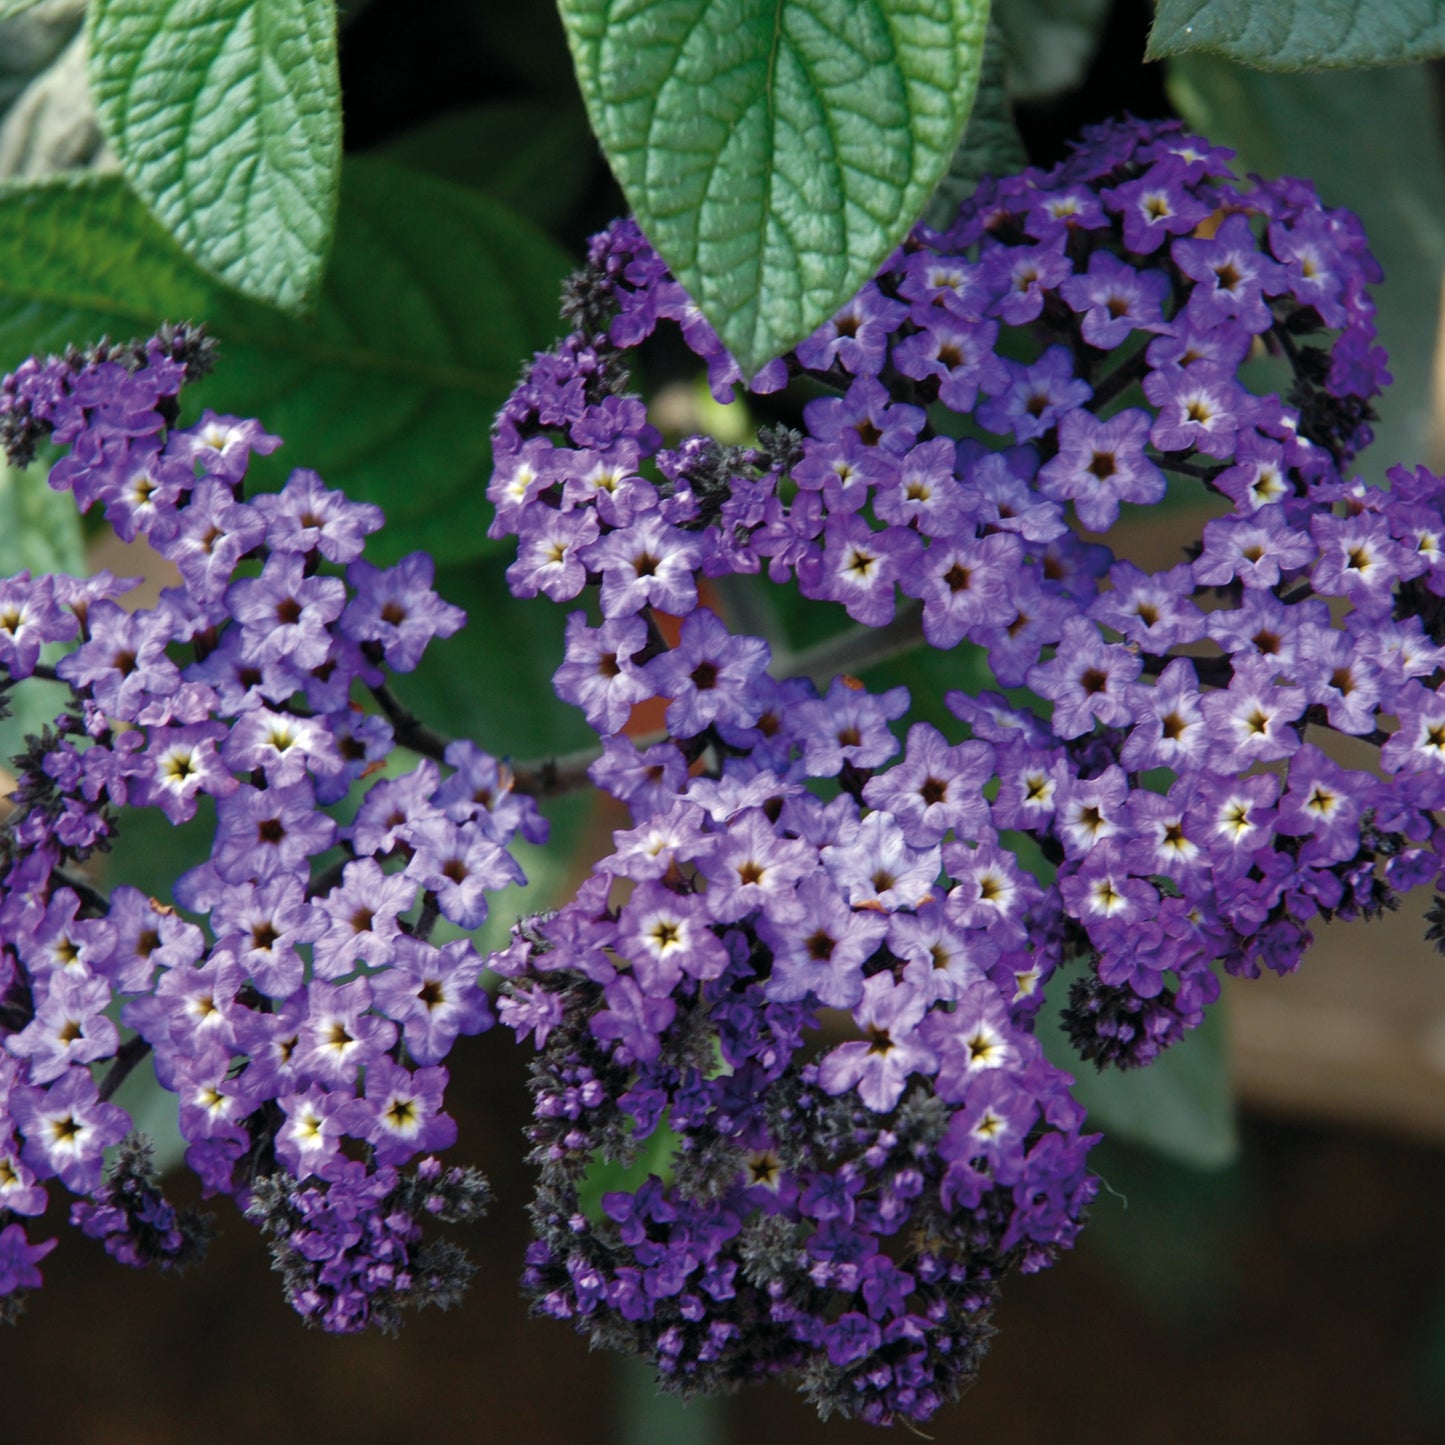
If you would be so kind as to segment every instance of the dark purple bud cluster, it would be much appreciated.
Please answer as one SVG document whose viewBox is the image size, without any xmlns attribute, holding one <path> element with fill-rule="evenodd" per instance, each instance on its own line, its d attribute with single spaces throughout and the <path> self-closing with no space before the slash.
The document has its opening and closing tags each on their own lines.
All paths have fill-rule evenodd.
<svg viewBox="0 0 1445 1445">
<path fill-rule="evenodd" d="M 1315 917 L 1371 916 L 1440 871 L 1434 810 L 1445 804 L 1445 482 L 1397 468 L 1386 491 L 1346 477 L 1387 377 L 1366 286 L 1380 278 L 1357 221 L 1298 181 L 1235 180 L 1226 153 L 1165 124 L 1097 127 L 1058 168 L 985 183 L 945 232 L 919 229 L 836 318 L 749 383 L 791 427 L 763 428 L 750 449 L 692 436 L 668 448 L 627 383 L 628 353 L 672 322 L 726 402 L 745 378 L 633 223 L 599 235 L 568 298 L 575 331 L 530 367 L 495 428 L 494 535 L 516 535 L 513 592 L 591 604 L 572 614 L 556 686 L 603 738 L 593 780 L 630 806 L 634 824 L 562 911 L 522 926 L 493 966 L 507 978 L 502 1019 L 537 1045 L 535 1151 L 542 1173 L 528 1283 L 540 1310 L 651 1360 L 682 1391 L 792 1372 L 821 1407 L 881 1422 L 925 1418 L 973 1377 L 997 1280 L 1071 1243 L 1094 1187 L 1069 1078 L 1044 1061 L 1033 1027 L 1049 981 L 1082 1056 L 1101 1065 L 1145 1065 L 1199 1022 L 1220 988 L 1216 965 L 1241 975 L 1296 967 Z M 762 638 L 734 634 L 709 603 L 706 579 L 765 571 L 869 628 L 961 650 L 1015 694 L 950 695 L 958 737 L 914 721 L 898 759 L 908 693 L 786 675 Z M 1149 573 L 1103 540 L 1124 511 L 1161 502 L 1173 476 L 1213 509 L 1199 542 L 1176 567 Z M 635 704 L 665 700 L 666 737 L 639 746 L 625 732 Z M 1379 773 L 1337 762 L 1329 740 L 1342 733 L 1381 744 Z M 635 1171 L 594 1203 L 599 1158 Z M 658 614 L 682 619 L 671 643 Z"/>
<path fill-rule="evenodd" d="M 126 606 L 130 581 L 22 575 L 0 581 L 0 682 L 52 689 L 56 719 L 15 763 L 18 778 L 0 834 L 0 1301 L 39 1281 L 20 1219 L 43 1212 L 50 1179 L 80 1197 L 72 1220 L 127 1264 L 188 1259 L 200 1235 L 162 1200 L 132 1145 L 102 1183 L 103 1154 L 132 1128 L 113 1091 L 148 1052 L 161 1085 L 177 1094 L 187 1161 L 206 1189 L 252 1205 L 263 1182 L 300 1215 L 276 1249 L 304 1254 L 317 1282 L 292 1291 L 299 1308 L 334 1328 L 354 1328 L 383 1307 L 388 1318 L 423 1276 L 451 1279 L 426 1297 L 446 1300 L 462 1275 L 416 1252 L 426 1209 L 403 1222 L 401 1167 L 454 1141 L 457 1126 L 444 1110 L 445 1058 L 456 1038 L 492 1024 L 480 957 L 468 941 L 431 942 L 438 920 L 472 929 L 486 916 L 486 894 L 523 879 L 507 847 L 516 834 L 541 842 L 546 828 L 531 799 L 512 792 L 510 771 L 469 743 L 445 744 L 416 726 L 387 690 L 385 671 L 412 671 L 430 637 L 455 633 L 464 615 L 433 593 L 431 560 L 417 554 L 380 569 L 359 555 L 383 517 L 298 469 L 278 494 L 245 495 L 249 459 L 281 444 L 256 422 L 208 414 L 194 427 L 177 427 L 176 395 L 208 348 L 194 333 L 168 331 L 146 343 L 26 362 L 0 388 L 0 415 L 20 460 L 47 433 L 66 450 L 49 477 L 85 510 L 98 504 L 122 538 L 143 537 L 177 580 L 152 607 Z M 87 879 L 86 860 L 113 842 L 125 809 L 158 808 L 175 825 L 194 818 L 203 805 L 216 822 L 208 858 L 176 881 L 173 900 L 119 885 L 106 897 Z M 363 1198 L 392 1210 L 389 1237 L 314 1221 L 356 1219 Z M 418 764 L 382 770 L 399 745 L 425 755 Z"/>
</svg>

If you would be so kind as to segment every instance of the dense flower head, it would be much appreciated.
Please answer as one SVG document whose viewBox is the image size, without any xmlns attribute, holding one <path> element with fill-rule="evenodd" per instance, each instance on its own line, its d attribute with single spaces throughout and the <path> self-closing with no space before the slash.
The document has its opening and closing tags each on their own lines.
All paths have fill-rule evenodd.
<svg viewBox="0 0 1445 1445">
<path fill-rule="evenodd" d="M 1317 918 L 1373 916 L 1439 870 L 1433 809 L 1445 800 L 1440 477 L 1396 468 L 1387 490 L 1351 478 L 1386 374 L 1366 287 L 1381 278 L 1357 221 L 1297 181 L 1236 180 L 1226 152 L 1161 123 L 1098 126 L 1058 167 L 985 182 L 946 229 L 918 228 L 838 316 L 748 381 L 630 220 L 599 234 L 567 298 L 574 331 L 532 366 L 497 419 L 493 535 L 517 537 L 512 590 L 575 605 L 557 686 L 603 738 L 592 778 L 630 808 L 633 822 L 567 907 L 523 925 L 493 965 L 506 979 L 500 1017 L 537 1047 L 535 1155 L 542 1170 L 528 1283 L 538 1309 L 649 1359 L 683 1391 L 787 1372 L 820 1404 L 878 1422 L 925 1418 L 972 1377 L 1002 1274 L 1038 1268 L 1075 1236 L 1092 1191 L 1082 1113 L 1034 1031 L 1047 995 L 1083 1061 L 1145 1066 L 1201 1022 L 1229 973 L 1294 970 Z M 860 624 L 815 654 L 865 667 L 877 633 L 960 650 L 1013 693 L 949 694 L 956 732 L 911 720 L 909 696 L 809 665 L 796 677 L 777 646 L 735 632 L 708 579 L 763 572 Z M 717 400 L 763 395 L 770 421 L 747 447 L 661 436 L 627 386 L 629 354 L 670 323 L 702 361 Z M 1182 487 L 1210 506 L 1201 539 L 1176 565 L 1151 574 L 1126 555 L 1115 524 Z M 1334 732 L 1383 744 L 1379 771 L 1344 765 L 1329 750 Z M 628 1188 L 594 1198 L 587 1182 L 598 1157 L 633 1168 Z M 628 738 L 635 703 L 665 702 L 665 737 Z"/>
<path fill-rule="evenodd" d="M 0 388 L 0 430 L 18 462 L 47 434 L 67 448 L 49 478 L 130 538 L 143 538 L 181 577 L 152 607 L 132 604 L 127 580 L 20 575 L 0 583 L 0 673 L 7 688 L 34 676 L 66 690 L 52 723 L 13 764 L 18 780 L 0 829 L 0 1232 L 11 1267 L 0 1275 L 0 1297 L 37 1283 L 39 1255 L 10 1219 L 43 1211 L 52 1180 L 79 1197 L 71 1221 L 125 1263 L 184 1264 L 204 1243 L 204 1232 L 164 1201 L 114 1090 L 147 1053 L 160 1083 L 175 1093 L 187 1161 L 205 1187 L 251 1204 L 259 1179 L 309 1220 L 313 1195 L 339 1219 L 362 1195 L 384 1204 L 417 1182 L 399 1170 L 455 1141 L 443 1062 L 458 1036 L 486 1030 L 494 1017 L 470 941 L 432 942 L 439 921 L 472 929 L 487 915 L 487 893 L 523 879 L 507 848 L 516 834 L 541 842 L 547 829 L 532 799 L 513 792 L 511 773 L 472 744 L 447 744 L 421 732 L 387 690 L 386 671 L 412 671 L 430 639 L 455 633 L 464 617 L 432 591 L 433 564 L 419 553 L 379 568 L 360 555 L 383 516 L 297 469 L 277 492 L 246 495 L 249 459 L 281 445 L 257 421 L 207 413 L 183 427 L 177 394 L 210 357 L 204 336 L 171 328 L 147 342 L 25 362 Z M 425 1211 L 371 1246 L 361 1280 L 293 1288 L 299 1309 L 337 1329 L 406 1302 L 414 1279 L 448 1276 L 431 1294 L 448 1300 L 466 1273 L 420 1243 Z M 123 884 L 104 896 L 86 864 L 123 832 L 124 810 L 151 807 L 173 824 L 214 816 L 210 855 L 178 879 L 168 900 Z"/>
</svg>

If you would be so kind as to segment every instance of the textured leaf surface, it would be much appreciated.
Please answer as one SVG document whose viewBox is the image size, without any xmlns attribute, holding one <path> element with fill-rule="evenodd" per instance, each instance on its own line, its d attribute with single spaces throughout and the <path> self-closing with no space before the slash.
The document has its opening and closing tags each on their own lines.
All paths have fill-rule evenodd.
<svg viewBox="0 0 1445 1445">
<path fill-rule="evenodd" d="M 1424 60 L 1445 55 L 1445 6 L 1435 0 L 1239 0 L 1159 0 L 1147 54 L 1151 60 L 1194 51 L 1212 52 L 1264 70 L 1307 70 L 1366 66 Z"/>
<path fill-rule="evenodd" d="M 89 16 L 89 77 L 100 120 L 134 189 L 198 264 L 244 293 L 289 310 L 301 309 L 315 296 L 331 244 L 341 157 L 341 112 L 334 5 L 327 0 L 93 0 Z"/>
<path fill-rule="evenodd" d="M 988 0 L 561 0 L 560 5 L 593 127 L 646 234 L 749 374 L 818 326 L 864 282 L 906 233 L 944 173 L 967 120 L 982 54 Z"/>
<path fill-rule="evenodd" d="M 263 484 L 279 485 L 292 466 L 315 467 L 330 484 L 385 507 L 389 527 L 375 539 L 378 558 L 423 548 L 446 560 L 464 560 L 485 549 L 490 423 L 528 355 L 556 338 L 557 293 L 569 259 L 534 228 L 480 195 L 376 162 L 347 165 L 334 258 L 313 319 L 301 322 L 237 295 L 189 264 L 118 177 L 86 177 L 0 192 L 0 247 L 13 261 L 0 275 L 0 370 L 12 368 L 28 353 L 100 336 L 147 335 L 161 320 L 205 320 L 222 343 L 222 363 L 198 390 L 196 404 L 259 418 L 288 443 L 258 471 Z"/>
<path fill-rule="evenodd" d="M 16 17 L 37 6 L 42 0 L 0 0 L 0 22 Z"/>
<path fill-rule="evenodd" d="M 990 24 L 974 103 L 963 138 L 922 219 L 941 230 L 949 225 L 962 202 L 985 176 L 1002 176 L 1017 172 L 1027 164 L 1027 154 L 1014 119 L 1013 109 L 1006 83 L 1009 55 L 1008 43 L 998 26 Z"/>
</svg>

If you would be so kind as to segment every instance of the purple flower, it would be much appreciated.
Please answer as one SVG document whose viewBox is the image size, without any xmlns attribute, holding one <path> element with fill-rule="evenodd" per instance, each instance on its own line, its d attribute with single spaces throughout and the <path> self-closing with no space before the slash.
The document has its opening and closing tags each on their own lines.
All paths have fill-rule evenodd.
<svg viewBox="0 0 1445 1445">
<path fill-rule="evenodd" d="M 11 1116 L 24 1141 L 22 1157 L 40 1179 L 56 1177 L 73 1193 L 84 1194 L 95 1188 L 101 1180 L 103 1150 L 119 1141 L 130 1128 L 130 1118 L 122 1108 L 100 1100 L 88 1068 L 70 1067 L 48 1088 L 16 1088 L 10 1092 L 9 1106 Z"/>
<path fill-rule="evenodd" d="M 1106 352 L 1126 341 L 1134 330 L 1166 332 L 1170 329 L 1162 313 L 1170 292 L 1169 277 L 1157 270 L 1140 271 L 1103 249 L 1090 254 L 1087 274 L 1068 276 L 1059 287 L 1059 293 L 1081 317 L 1081 332 L 1086 343 Z"/>
<path fill-rule="evenodd" d="M 1162 472 L 1143 454 L 1152 421 L 1145 411 L 1134 409 L 1123 411 L 1103 422 L 1084 410 L 1069 411 L 1058 424 L 1059 453 L 1039 470 L 1038 487 L 1047 496 L 1060 500 L 1072 500 L 1081 524 L 1092 531 L 1105 532 L 1117 519 L 1121 500 L 1150 505 L 1161 500 L 1167 487 Z"/>
<path fill-rule="evenodd" d="M 1056 656 L 1049 661 L 1029 669 L 1028 683 L 1039 695 L 1054 700 L 1053 729 L 1062 738 L 1076 737 L 1092 728 L 1096 718 L 1107 726 L 1122 725 L 1132 719 L 1133 682 L 1141 670 L 1138 657 L 1123 647 L 1105 643 L 1092 623 L 1078 617 L 1067 620 Z"/>
<path fill-rule="evenodd" d="M 357 642 L 379 644 L 388 667 L 397 672 L 413 671 L 432 638 L 451 636 L 465 623 L 465 612 L 439 598 L 433 590 L 434 564 L 425 553 L 411 553 L 391 568 L 379 569 L 362 560 L 352 561 L 347 569 L 347 580 L 355 593 L 340 617 L 340 631 Z"/>
<path fill-rule="evenodd" d="M 874 1112 L 887 1112 L 896 1106 L 911 1073 L 932 1073 L 938 1065 L 937 1055 L 918 1037 L 917 1030 L 929 1002 L 927 993 L 907 982 L 895 982 L 888 973 L 875 974 L 864 982 L 862 998 L 854 1009 L 854 1019 L 867 1036 L 866 1040 L 842 1044 L 825 1056 L 819 1067 L 819 1085 L 834 1096 L 855 1088 L 861 1101 Z"/>
<path fill-rule="evenodd" d="M 224 595 L 227 608 L 243 628 L 242 651 L 249 662 L 262 663 L 283 660 L 297 670 L 308 670 L 326 662 L 331 650 L 330 625 L 340 616 L 345 602 L 345 586 L 338 578 L 305 574 L 305 559 L 297 553 L 274 553 L 256 579 L 242 579 L 231 584 Z"/>
<path fill-rule="evenodd" d="M 757 719 L 754 691 L 770 660 L 770 649 L 760 638 L 734 637 L 712 611 L 701 607 L 684 618 L 678 645 L 647 663 L 644 669 L 653 693 L 672 699 L 665 714 L 668 731 L 676 738 L 693 737 L 718 721 L 736 727 L 747 727 Z"/>
<path fill-rule="evenodd" d="M 1042 436 L 1057 424 L 1064 414 L 1084 404 L 1092 394 L 1090 384 L 1075 376 L 1072 356 L 1066 347 L 1056 345 L 1048 348 L 1036 363 L 1027 365 L 1007 360 L 1003 362 L 1009 373 L 1009 383 L 977 407 L 977 421 L 991 431 L 1002 434 L 1012 432 L 1019 442 L 1026 442 Z"/>
<path fill-rule="evenodd" d="M 605 1042 L 611 1040 L 619 1063 L 646 1062 L 656 1058 L 660 1051 L 659 1035 L 669 1027 L 677 1009 L 671 999 L 645 996 L 633 978 L 623 973 L 605 985 L 606 1006 L 591 1017 L 590 1026 L 593 1036 Z"/>
</svg>

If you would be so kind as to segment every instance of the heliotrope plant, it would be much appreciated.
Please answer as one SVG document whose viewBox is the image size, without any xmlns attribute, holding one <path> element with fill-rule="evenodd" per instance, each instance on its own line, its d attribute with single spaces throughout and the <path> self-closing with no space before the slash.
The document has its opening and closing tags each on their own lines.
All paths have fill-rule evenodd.
<svg viewBox="0 0 1445 1445">
<path fill-rule="evenodd" d="M 882 1422 L 926 1419 L 976 1374 L 1001 1278 L 1041 1268 L 1075 1239 L 1094 1191 L 1084 1113 L 1034 1032 L 1047 999 L 1094 1066 L 1144 1066 L 1201 1021 L 1227 972 L 1294 969 L 1316 916 L 1371 916 L 1440 872 L 1433 811 L 1445 804 L 1445 482 L 1420 469 L 1373 489 L 1350 476 L 1386 375 L 1365 287 L 1380 278 L 1357 222 L 1298 181 L 1236 181 L 1227 154 L 1166 124 L 1097 127 L 1061 166 L 984 184 L 945 233 L 920 229 L 832 322 L 745 384 L 797 418 L 735 448 L 698 435 L 666 447 L 628 381 L 629 353 L 674 326 L 727 400 L 746 380 L 633 223 L 599 235 L 566 300 L 573 332 L 529 368 L 495 428 L 494 535 L 517 537 L 511 591 L 575 604 L 554 686 L 600 735 L 589 777 L 632 814 L 570 903 L 522 922 L 490 964 L 501 1020 L 534 1046 L 536 1233 L 524 1280 L 538 1310 L 652 1361 L 668 1386 L 698 1392 L 784 1374 L 826 1411 Z M 425 557 L 378 570 L 359 555 L 382 518 L 299 470 L 277 495 L 245 496 L 247 458 L 277 445 L 256 422 L 210 416 L 181 428 L 177 393 L 210 359 L 204 339 L 181 328 L 140 344 L 27 363 L 4 383 L 4 436 L 17 459 L 44 433 L 69 450 L 50 480 L 176 565 L 183 580 L 153 608 L 128 610 L 117 579 L 16 578 L 0 585 L 0 667 L 69 684 L 72 702 L 20 759 L 0 857 L 0 1299 L 17 1301 L 52 1241 L 28 1241 L 51 1180 L 78 1196 L 72 1219 L 125 1262 L 185 1263 L 204 1231 L 161 1196 L 113 1090 L 145 1053 L 179 1101 L 188 1165 L 262 1224 L 297 1309 L 332 1330 L 394 1324 L 401 1305 L 454 1300 L 468 1267 L 424 1222 L 475 1217 L 485 1202 L 480 1176 L 436 1160 L 456 1135 L 442 1101 L 451 1044 L 494 1021 L 479 955 L 467 941 L 431 942 L 438 920 L 474 929 L 492 891 L 521 878 L 507 845 L 546 834 L 532 796 L 568 781 L 434 736 L 388 690 L 462 616 L 434 595 Z M 950 694 L 951 733 L 911 717 L 908 692 L 776 670 L 766 641 L 731 630 L 711 581 L 761 572 L 889 637 L 984 658 L 1001 691 Z M 128 805 L 189 819 L 204 793 L 216 813 L 212 852 L 163 899 L 97 888 L 87 866 Z M 1215 514 L 1176 566 L 1147 573 L 1102 541 L 1125 509 L 1161 502 L 1171 475 L 1213 499 Z M 1378 744 L 1378 769 L 1347 768 L 1331 754 L 1336 734 Z M 1283 396 L 1240 380 L 1261 358 L 1288 379 Z M 631 731 L 637 703 L 665 704 L 660 734 Z"/>
</svg>

